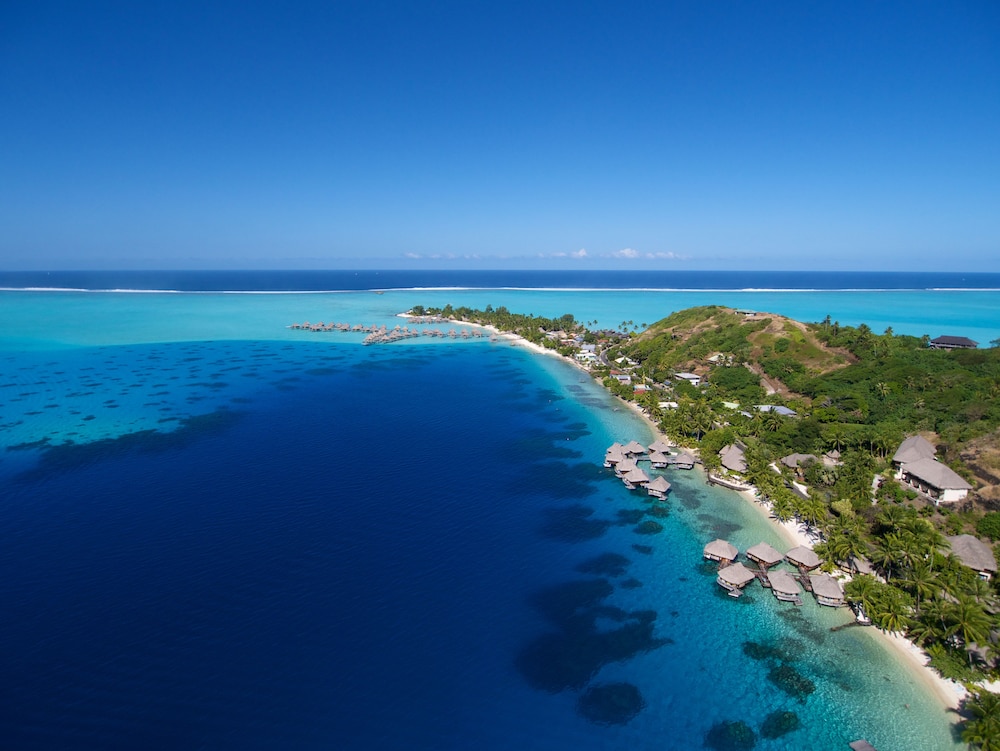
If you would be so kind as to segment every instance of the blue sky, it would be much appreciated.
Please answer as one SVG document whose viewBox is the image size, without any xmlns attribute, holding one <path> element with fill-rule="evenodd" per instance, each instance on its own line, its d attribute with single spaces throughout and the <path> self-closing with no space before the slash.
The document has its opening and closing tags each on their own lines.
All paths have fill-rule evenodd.
<svg viewBox="0 0 1000 751">
<path fill-rule="evenodd" d="M 66 2 L 7 0 L 0 13 L 0 269 L 177 268 L 635 268 L 1000 270 L 1000 2 L 978 2 L 652 2 L 648 3 L 440 2 Z"/>
</svg>

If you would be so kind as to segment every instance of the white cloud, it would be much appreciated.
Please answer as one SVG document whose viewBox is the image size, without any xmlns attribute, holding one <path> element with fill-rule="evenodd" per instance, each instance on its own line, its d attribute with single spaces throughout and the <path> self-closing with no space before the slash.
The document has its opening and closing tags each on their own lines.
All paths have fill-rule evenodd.
<svg viewBox="0 0 1000 751">
<path fill-rule="evenodd" d="M 678 254 L 671 252 L 656 252 L 654 253 L 647 253 L 645 257 L 653 259 L 678 260 L 688 260 L 690 256 Z"/>
<path fill-rule="evenodd" d="M 586 249 L 582 248 L 575 252 L 568 254 L 572 257 L 577 258 L 586 258 L 588 255 Z"/>
<path fill-rule="evenodd" d="M 640 255 L 639 251 L 631 248 L 625 248 L 620 250 L 619 250 L 612 253 L 612 256 L 619 258 L 626 258 L 631 259 L 638 258 Z"/>
<path fill-rule="evenodd" d="M 405 254 L 404 252 L 404 257 L 412 259 L 419 259 L 423 257 L 421 254 L 419 254 L 411 252 L 406 252 Z"/>
</svg>

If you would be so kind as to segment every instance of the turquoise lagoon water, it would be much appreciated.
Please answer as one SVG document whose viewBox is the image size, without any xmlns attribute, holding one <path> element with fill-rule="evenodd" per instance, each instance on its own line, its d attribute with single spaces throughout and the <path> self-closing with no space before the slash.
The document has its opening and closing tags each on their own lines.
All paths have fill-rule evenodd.
<svg viewBox="0 0 1000 751">
<path fill-rule="evenodd" d="M 760 540 L 783 545 L 757 509 L 729 491 L 707 487 L 698 473 L 671 473 L 672 499 L 659 509 L 627 491 L 599 465 L 612 440 L 651 438 L 645 425 L 572 366 L 504 344 L 418 341 L 362 348 L 359 335 L 294 332 L 286 324 L 306 319 L 395 324 L 394 314 L 414 304 L 492 305 L 604 321 L 654 319 L 687 305 L 718 301 L 810 319 L 829 313 L 846 324 L 872 304 L 869 293 L 838 309 L 805 293 L 738 293 L 739 304 L 708 292 L 651 300 L 639 292 L 415 291 L 307 295 L 0 293 L 0 417 L 5 505 L 1 557 L 8 604 L 0 645 L 6 676 L 0 706 L 0 735 L 14 748 L 348 748 L 353 749 L 702 748 L 719 722 L 743 721 L 759 735 L 755 749 L 838 749 L 863 736 L 884 750 L 955 748 L 949 714 L 869 629 L 829 630 L 848 621 L 847 612 L 778 603 L 758 587 L 736 602 L 721 593 L 700 554 L 705 541 L 724 535 L 743 549 Z M 941 315 L 957 316 L 947 333 L 991 332 L 998 294 L 953 292 L 939 311 L 915 291 L 882 314 L 894 330 L 932 333 Z M 638 689 L 642 709 L 625 724 L 595 722 L 580 711 L 580 699 L 592 688 L 620 682 Z M 769 713 L 794 711 L 802 727 L 776 740 L 759 736 Z"/>
</svg>

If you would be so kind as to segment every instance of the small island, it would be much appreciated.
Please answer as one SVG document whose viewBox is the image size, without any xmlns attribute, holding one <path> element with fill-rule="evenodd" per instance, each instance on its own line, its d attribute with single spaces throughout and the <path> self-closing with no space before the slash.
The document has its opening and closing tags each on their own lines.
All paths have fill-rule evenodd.
<svg viewBox="0 0 1000 751">
<path fill-rule="evenodd" d="M 680 311 L 650 325 L 624 321 L 617 328 L 593 330 L 568 314 L 554 319 L 511 312 L 504 307 L 482 309 L 413 307 L 408 316 L 431 316 L 491 328 L 571 360 L 619 397 L 635 405 L 670 440 L 697 451 L 709 477 L 731 487 L 750 487 L 778 522 L 793 523 L 807 531 L 825 571 L 846 578 L 845 593 L 859 619 L 891 634 L 903 634 L 926 652 L 933 670 L 965 685 L 963 741 L 990 750 L 1000 736 L 1000 697 L 987 689 L 997 690 L 1000 624 L 995 544 L 1000 536 L 1000 347 L 941 347 L 938 339 L 873 332 L 868 326 L 843 326 L 829 318 L 809 324 L 770 314 L 711 305 Z"/>
</svg>

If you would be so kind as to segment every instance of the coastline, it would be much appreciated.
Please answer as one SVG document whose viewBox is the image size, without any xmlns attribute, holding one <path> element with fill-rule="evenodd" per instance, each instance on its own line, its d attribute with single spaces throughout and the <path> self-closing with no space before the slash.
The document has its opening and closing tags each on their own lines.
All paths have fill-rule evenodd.
<svg viewBox="0 0 1000 751">
<path fill-rule="evenodd" d="M 879 643 L 901 658 L 900 662 L 918 682 L 924 685 L 946 711 L 956 711 L 968 693 L 962 685 L 952 680 L 944 678 L 929 665 L 929 658 L 923 650 L 899 633 L 890 633 L 872 626 Z M 804 546 L 812 548 L 817 540 L 805 530 L 805 526 L 793 520 L 781 522 L 772 515 L 767 507 L 760 499 L 756 489 L 739 490 L 727 489 L 740 496 L 763 516 L 789 547 Z M 579 369 L 589 372 L 574 361 L 556 352 L 533 343 L 515 334 L 498 331 L 494 326 L 484 326 L 515 345 L 524 347 L 537 354 L 553 356 Z M 620 400 L 626 406 L 649 427 L 654 436 L 673 445 L 672 441 L 662 434 L 657 424 L 641 406 L 633 402 Z M 696 455 L 699 450 L 688 448 Z M 470 325 L 478 325 L 467 322 L 455 322 Z"/>
</svg>

